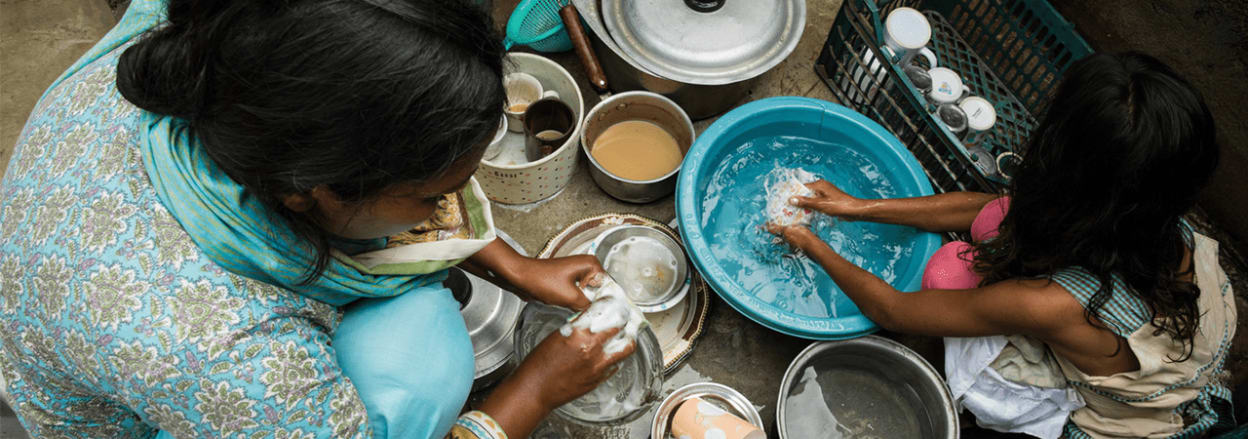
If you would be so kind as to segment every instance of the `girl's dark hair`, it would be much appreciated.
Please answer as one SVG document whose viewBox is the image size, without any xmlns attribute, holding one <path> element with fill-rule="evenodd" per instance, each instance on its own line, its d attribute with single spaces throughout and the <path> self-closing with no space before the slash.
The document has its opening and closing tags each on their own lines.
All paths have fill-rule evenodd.
<svg viewBox="0 0 1248 439">
<path fill-rule="evenodd" d="M 1187 244 L 1180 218 L 1193 207 L 1219 160 L 1214 121 L 1200 93 L 1170 68 L 1151 56 L 1135 53 L 1093 55 L 1072 65 L 1064 76 L 1044 118 L 1036 128 L 1024 153 L 1026 159 L 1010 186 L 1011 204 L 995 239 L 976 244 L 975 270 L 985 274 L 984 285 L 1012 278 L 1049 277 L 1063 269 L 1081 267 L 1100 280 L 1100 287 L 1084 309 L 1089 323 L 1098 324 L 1112 293 L 1115 275 L 1148 306 L 1153 325 L 1187 346 L 1180 362 L 1190 357 L 1193 339 L 1199 323 L 1198 287 L 1182 278 L 1192 272 L 1180 268 Z"/>
<path fill-rule="evenodd" d="M 459 160 L 479 150 L 498 125 L 503 106 L 502 69 L 503 48 L 486 11 L 460 0 L 168 0 L 168 23 L 152 31 L 122 54 L 117 69 L 117 87 L 127 100 L 148 111 L 185 118 L 215 164 L 288 223 L 317 250 L 305 281 L 317 278 L 329 262 L 329 237 L 310 216 L 287 210 L 282 201 L 286 195 L 305 193 L 322 184 L 347 203 L 360 203 L 375 198 L 381 189 L 402 182 L 420 182 L 439 177 Z"/>
</svg>

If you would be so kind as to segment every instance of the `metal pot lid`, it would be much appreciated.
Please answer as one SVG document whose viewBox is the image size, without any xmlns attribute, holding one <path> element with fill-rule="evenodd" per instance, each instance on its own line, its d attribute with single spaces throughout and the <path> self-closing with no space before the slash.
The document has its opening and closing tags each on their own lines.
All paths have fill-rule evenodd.
<svg viewBox="0 0 1248 439">
<path fill-rule="evenodd" d="M 738 82 L 759 76 L 785 59 L 798 44 L 805 25 L 806 9 L 804 0 L 777 0 L 773 1 L 737 0 L 607 0 L 602 3 L 602 17 L 612 37 L 627 57 L 656 75 L 681 82 L 703 85 L 718 85 Z"/>
</svg>

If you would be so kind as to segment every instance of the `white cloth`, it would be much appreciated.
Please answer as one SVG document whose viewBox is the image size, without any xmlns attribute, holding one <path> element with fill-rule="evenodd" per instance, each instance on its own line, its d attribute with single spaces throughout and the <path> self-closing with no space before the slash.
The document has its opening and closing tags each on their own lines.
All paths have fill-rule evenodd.
<svg viewBox="0 0 1248 439">
<path fill-rule="evenodd" d="M 1084 406 L 1083 398 L 1067 384 L 1059 387 L 1044 387 L 1016 382 L 1006 379 L 992 366 L 1005 351 L 1006 355 L 1017 356 L 1010 363 L 1016 363 L 1023 358 L 1022 350 L 1012 346 L 1005 336 L 963 338 L 945 337 L 945 367 L 948 385 L 959 407 L 968 409 L 975 415 L 979 426 L 997 431 L 1023 433 L 1045 439 L 1055 439 L 1060 437 L 1070 413 Z M 1061 377 L 1060 371 L 1052 369 L 1049 362 L 1033 363 L 1037 382 L 1049 381 L 1054 377 Z"/>
<path fill-rule="evenodd" d="M 769 222 L 778 226 L 801 225 L 808 225 L 814 213 L 809 209 L 800 208 L 790 205 L 789 200 L 795 196 L 811 197 L 815 193 L 804 184 L 816 181 L 818 177 L 800 168 L 777 168 L 768 174 L 765 183 L 765 189 L 767 196 L 766 212 Z"/>
</svg>

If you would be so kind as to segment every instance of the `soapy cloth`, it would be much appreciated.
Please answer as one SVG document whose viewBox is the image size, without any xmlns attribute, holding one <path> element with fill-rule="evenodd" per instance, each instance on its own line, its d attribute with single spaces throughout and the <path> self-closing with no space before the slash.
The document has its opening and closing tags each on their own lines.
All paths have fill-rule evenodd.
<svg viewBox="0 0 1248 439">
<path fill-rule="evenodd" d="M 990 336 L 986 337 L 945 337 L 945 371 L 951 392 L 959 407 L 972 411 L 981 427 L 999 431 L 1023 433 L 1045 439 L 1059 438 L 1070 414 L 1085 405 L 1081 396 L 1068 384 L 1052 354 L 1043 343 L 1023 336 Z M 983 278 L 973 271 L 973 255 L 971 243 L 955 241 L 942 246 L 933 256 L 925 269 L 922 285 L 924 289 L 974 289 Z M 1008 209 L 1009 197 L 1003 197 L 986 204 L 972 222 L 972 238 L 980 242 L 997 236 L 997 230 Z"/>
<path fill-rule="evenodd" d="M 591 303 L 590 307 L 575 318 L 561 327 L 560 331 L 563 336 L 570 336 L 574 329 L 588 329 L 592 334 L 614 328 L 622 329 L 603 345 L 604 355 L 611 355 L 622 351 L 635 340 L 638 333 L 647 323 L 643 312 L 629 300 L 623 288 L 608 275 L 599 274 L 600 286 L 583 288 L 582 290 Z"/>
<path fill-rule="evenodd" d="M 815 193 L 805 185 L 818 179 L 815 175 L 800 168 L 777 168 L 770 173 L 765 180 L 766 204 L 766 212 L 769 222 L 778 226 L 809 225 L 815 212 L 808 209 L 792 206 L 789 201 L 794 196 L 811 197 Z"/>
</svg>

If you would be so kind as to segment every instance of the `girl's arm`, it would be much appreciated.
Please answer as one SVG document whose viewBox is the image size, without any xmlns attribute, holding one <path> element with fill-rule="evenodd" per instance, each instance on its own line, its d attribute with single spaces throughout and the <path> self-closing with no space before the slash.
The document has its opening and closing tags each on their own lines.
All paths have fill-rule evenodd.
<svg viewBox="0 0 1248 439">
<path fill-rule="evenodd" d="M 1047 342 L 1063 338 L 1071 316 L 1082 316 L 1082 306 L 1058 286 L 1045 280 L 1011 280 L 969 290 L 926 290 L 910 293 L 902 293 L 869 272 L 844 259 L 806 227 L 772 228 L 821 265 L 846 295 L 851 298 L 863 314 L 882 327 L 894 331 L 921 335 L 962 337 L 1009 334 L 1024 334 Z"/>
<path fill-rule="evenodd" d="M 814 197 L 794 197 L 791 202 L 794 206 L 816 210 L 826 214 L 854 221 L 867 221 L 911 226 L 931 232 L 968 231 L 974 219 L 983 206 L 999 195 L 971 192 L 955 192 L 921 197 L 893 199 L 861 199 L 850 196 L 824 179 L 807 185 L 816 193 Z"/>
</svg>

